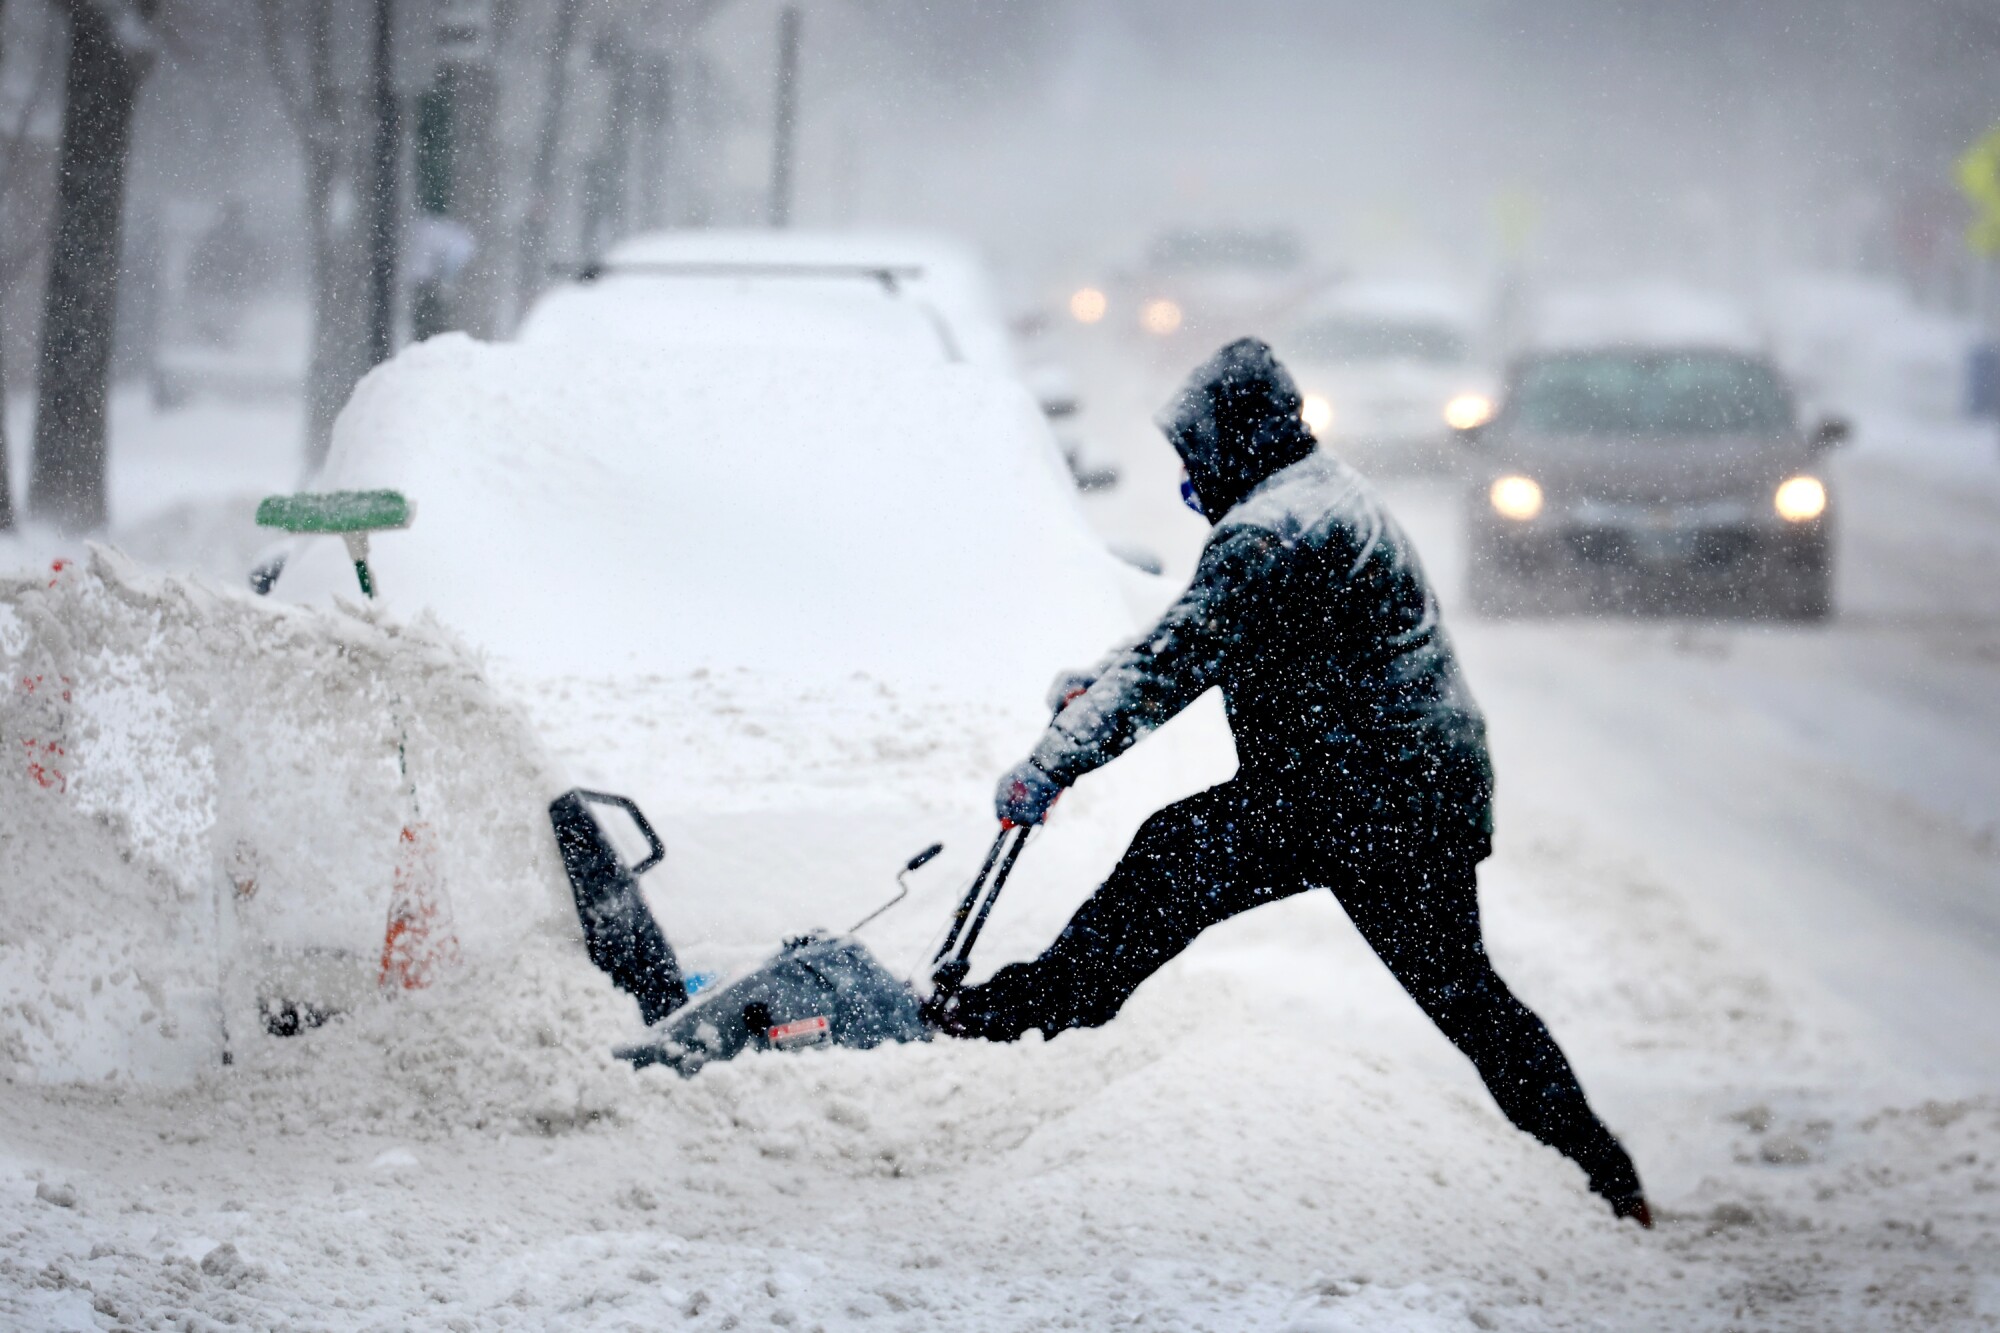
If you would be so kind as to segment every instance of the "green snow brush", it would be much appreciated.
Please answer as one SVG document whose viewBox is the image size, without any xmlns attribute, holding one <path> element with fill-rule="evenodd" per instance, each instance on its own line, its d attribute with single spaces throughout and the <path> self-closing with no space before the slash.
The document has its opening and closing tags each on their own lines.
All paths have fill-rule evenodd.
<svg viewBox="0 0 2000 1333">
<path fill-rule="evenodd" d="M 385 490 L 343 491 L 272 496 L 261 501 L 256 514 L 257 525 L 298 534 L 337 534 L 343 538 L 365 596 L 374 599 L 375 583 L 367 561 L 369 533 L 409 528 L 414 516 L 414 505 L 398 491 Z"/>
</svg>

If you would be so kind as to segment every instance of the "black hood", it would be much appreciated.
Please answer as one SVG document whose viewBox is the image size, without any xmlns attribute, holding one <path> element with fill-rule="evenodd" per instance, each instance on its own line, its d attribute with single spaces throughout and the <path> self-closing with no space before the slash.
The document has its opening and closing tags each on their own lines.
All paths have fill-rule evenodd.
<svg viewBox="0 0 2000 1333">
<path fill-rule="evenodd" d="M 1243 338 L 1226 345 L 1195 370 L 1154 419 L 1181 457 L 1203 509 L 1212 521 L 1219 518 L 1266 478 L 1306 457 L 1315 448 L 1315 438 L 1300 418 L 1301 396 L 1292 377 L 1261 339 Z"/>
</svg>

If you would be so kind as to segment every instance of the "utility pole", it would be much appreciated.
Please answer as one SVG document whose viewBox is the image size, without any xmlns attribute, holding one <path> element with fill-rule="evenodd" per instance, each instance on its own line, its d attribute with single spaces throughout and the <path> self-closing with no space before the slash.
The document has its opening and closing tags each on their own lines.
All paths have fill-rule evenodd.
<svg viewBox="0 0 2000 1333">
<path fill-rule="evenodd" d="M 546 83 L 536 150 L 529 176 L 527 208 L 523 219 L 517 269 L 516 318 L 531 303 L 547 281 L 548 245 L 555 204 L 556 170 L 568 93 L 568 63 L 574 40 L 581 0 L 558 0 L 547 56 Z"/>
<path fill-rule="evenodd" d="M 780 14 L 773 152 L 770 183 L 769 222 L 775 229 L 789 226 L 792 207 L 794 153 L 797 107 L 797 82 L 802 16 L 798 4 L 788 4 Z"/>
<path fill-rule="evenodd" d="M 671 59 L 663 53 L 647 52 L 640 55 L 638 64 L 640 135 L 636 211 L 638 227 L 653 229 L 665 225 L 665 185 L 670 165 L 672 114 Z"/>
<path fill-rule="evenodd" d="M 494 243 L 493 119 L 497 104 L 494 25 L 490 0 L 444 0 L 436 28 L 438 58 L 434 80 L 418 98 L 415 128 L 416 216 L 408 242 L 405 266 L 412 281 L 411 337 L 419 341 L 447 329 L 462 328 L 482 337 L 492 335 L 493 269 L 479 259 Z"/>
</svg>

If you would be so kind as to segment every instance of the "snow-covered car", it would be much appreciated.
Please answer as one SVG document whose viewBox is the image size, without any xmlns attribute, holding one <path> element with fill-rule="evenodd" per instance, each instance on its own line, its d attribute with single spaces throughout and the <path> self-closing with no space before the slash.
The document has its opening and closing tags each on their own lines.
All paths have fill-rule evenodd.
<svg viewBox="0 0 2000 1333">
<path fill-rule="evenodd" d="M 1723 344 L 1570 345 L 1524 356 L 1510 371 L 1497 414 L 1489 424 L 1467 432 L 1481 466 L 1468 502 L 1468 592 L 1477 611 L 1503 615 L 1555 591 L 1578 591 L 1654 607 L 1692 603 L 1811 621 L 1832 612 L 1832 499 L 1821 456 L 1846 435 L 1845 422 L 1826 420 L 1808 434 L 1799 429 L 1792 391 L 1769 359 Z"/>
<path fill-rule="evenodd" d="M 1117 567 L 1076 510 L 1054 442 L 1032 399 L 1016 382 L 969 365 L 896 366 L 820 352 L 687 349 L 666 360 L 634 345 L 486 344 L 450 335 L 413 348 L 366 379 L 342 417 L 319 489 L 398 488 L 418 503 L 422 520 L 375 545 L 383 599 L 411 610 L 423 606 L 502 661 L 536 671 L 681 671 L 743 663 L 810 662 L 812 673 L 940 668 L 939 675 L 1009 677 L 1020 667 L 1013 639 L 999 635 L 969 663 L 956 660 L 991 624 L 989 606 L 926 596 L 944 571 L 957 589 L 1038 588 L 1039 622 L 1070 627 L 1081 651 L 1120 602 Z M 354 577 L 337 543 L 304 541 L 274 586 L 287 599 L 349 591 Z M 1039 661 L 1015 682 L 1032 684 L 1046 672 Z"/>
<path fill-rule="evenodd" d="M 1303 414 L 1322 440 L 1365 469 L 1392 471 L 1433 469 L 1460 461 L 1452 429 L 1480 424 L 1491 415 L 1495 376 L 1480 357 L 1474 308 L 1449 287 L 1429 282 L 1343 281 L 1304 305 L 1289 320 L 1273 343 L 1298 380 L 1305 398 Z"/>
</svg>

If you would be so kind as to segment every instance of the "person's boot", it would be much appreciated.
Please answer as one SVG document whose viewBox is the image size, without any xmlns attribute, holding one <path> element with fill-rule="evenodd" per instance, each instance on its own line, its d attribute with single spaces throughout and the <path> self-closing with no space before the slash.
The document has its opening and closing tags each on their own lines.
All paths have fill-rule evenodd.
<svg viewBox="0 0 2000 1333">
<path fill-rule="evenodd" d="M 1590 1189 L 1604 1199 L 1616 1218 L 1633 1220 L 1646 1229 L 1653 1228 L 1653 1220 L 1632 1160 L 1616 1137 L 1599 1121 L 1595 1121 L 1586 1148 L 1574 1157 L 1587 1173 Z"/>
<path fill-rule="evenodd" d="M 1649 1206 L 1643 1195 L 1636 1193 L 1613 1198 L 1606 1198 L 1608 1203 L 1617 1219 L 1635 1221 L 1643 1228 L 1651 1230 L 1654 1225 Z"/>
<path fill-rule="evenodd" d="M 982 993 L 984 987 L 935 993 L 920 1002 L 920 1016 L 933 1032 L 954 1038 L 969 1040 L 1014 1041 L 1022 1034 L 1024 1027 L 995 1012 Z"/>
<path fill-rule="evenodd" d="M 920 1003 L 920 1014 L 933 1031 L 956 1038 L 1008 1042 L 1017 1040 L 1031 1027 L 1042 1027 L 1053 1033 L 1062 1025 L 1050 1026 L 1049 1001 L 1043 982 L 1045 972 L 1035 963 L 1007 964 L 983 984 L 969 987 L 953 984 L 956 978 L 949 978 L 940 990 Z"/>
</svg>

